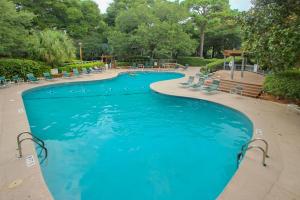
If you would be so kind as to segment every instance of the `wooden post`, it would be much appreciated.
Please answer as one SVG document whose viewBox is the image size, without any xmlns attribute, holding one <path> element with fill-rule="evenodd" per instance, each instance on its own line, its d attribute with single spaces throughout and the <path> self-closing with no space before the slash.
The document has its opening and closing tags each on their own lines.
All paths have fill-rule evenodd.
<svg viewBox="0 0 300 200">
<path fill-rule="evenodd" d="M 244 52 L 242 54 L 242 65 L 241 74 L 241 78 L 245 77 L 244 76 L 245 63 Z"/>
<path fill-rule="evenodd" d="M 80 52 L 80 60 L 82 61 L 83 60 L 82 53 L 82 44 L 83 43 L 79 42 Z"/>
<path fill-rule="evenodd" d="M 233 62 L 231 68 L 231 79 L 232 81 L 234 77 L 235 63 L 235 56 L 233 56 Z"/>
<path fill-rule="evenodd" d="M 224 54 L 224 62 L 223 69 L 226 70 L 226 56 Z"/>
</svg>

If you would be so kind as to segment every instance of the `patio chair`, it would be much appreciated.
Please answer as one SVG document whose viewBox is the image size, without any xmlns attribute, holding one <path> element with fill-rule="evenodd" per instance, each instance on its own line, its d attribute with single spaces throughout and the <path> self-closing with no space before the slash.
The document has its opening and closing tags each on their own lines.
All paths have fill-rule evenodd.
<svg viewBox="0 0 300 200">
<path fill-rule="evenodd" d="M 183 70 L 187 70 L 189 66 L 188 64 L 185 64 L 185 66 L 183 66 Z"/>
<path fill-rule="evenodd" d="M 12 77 L 12 82 L 18 84 L 21 82 L 24 82 L 24 79 L 19 77 L 19 75 L 15 75 L 13 76 Z"/>
<path fill-rule="evenodd" d="M 192 85 L 193 82 L 195 77 L 193 76 L 189 76 L 188 80 L 187 81 L 187 82 L 180 83 L 182 87 L 190 87 L 188 86 Z"/>
<path fill-rule="evenodd" d="M 75 68 L 71 71 L 73 71 L 74 76 L 79 77 L 80 77 L 80 74 L 77 68 Z"/>
<path fill-rule="evenodd" d="M 212 83 L 210 85 L 206 86 L 202 86 L 202 91 L 205 93 L 210 93 L 208 94 L 213 93 L 214 93 L 218 91 L 219 86 L 220 82 L 219 80 L 214 79 Z"/>
<path fill-rule="evenodd" d="M 63 78 L 71 78 L 71 74 L 69 72 L 65 71 L 61 72 L 63 73 Z"/>
<path fill-rule="evenodd" d="M 0 79 L 0 86 L 1 88 L 8 87 L 9 80 L 4 77 L 6 76 L 1 76 Z"/>
<path fill-rule="evenodd" d="M 46 81 L 47 80 L 49 81 L 54 80 L 52 76 L 49 72 L 44 72 L 43 75 Z"/>
<path fill-rule="evenodd" d="M 133 69 L 137 69 L 138 67 L 139 66 L 135 63 L 134 62 L 130 68 Z"/>
<path fill-rule="evenodd" d="M 89 75 L 89 71 L 85 68 L 82 68 L 81 70 L 83 75 Z"/>
<path fill-rule="evenodd" d="M 205 81 L 205 78 L 201 77 L 200 77 L 197 83 L 191 85 L 190 88 L 195 89 L 202 89 L 200 88 L 204 85 Z"/>
<path fill-rule="evenodd" d="M 33 83 L 37 83 L 40 81 L 32 74 L 34 73 L 30 73 L 26 75 L 27 79 L 28 82 Z"/>
<path fill-rule="evenodd" d="M 92 68 L 97 72 L 102 72 L 103 70 L 103 69 L 96 66 Z"/>
</svg>

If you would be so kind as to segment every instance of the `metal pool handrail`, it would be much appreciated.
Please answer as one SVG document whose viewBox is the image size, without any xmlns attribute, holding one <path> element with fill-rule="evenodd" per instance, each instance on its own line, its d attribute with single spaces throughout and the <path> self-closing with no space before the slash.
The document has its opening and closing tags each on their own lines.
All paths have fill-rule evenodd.
<svg viewBox="0 0 300 200">
<path fill-rule="evenodd" d="M 21 143 L 26 140 L 30 140 L 34 142 L 40 146 L 44 151 L 45 152 L 45 156 L 43 160 L 45 160 L 46 159 L 48 155 L 48 151 L 46 147 L 45 148 L 45 144 L 44 141 L 33 135 L 32 133 L 28 132 L 23 132 L 19 134 L 18 134 L 17 138 L 17 142 L 19 154 L 19 158 L 22 158 L 23 154 L 22 156 L 22 150 Z M 27 134 L 31 136 L 32 137 L 27 137 L 23 139 L 20 140 L 20 137 L 25 134 Z"/>
</svg>

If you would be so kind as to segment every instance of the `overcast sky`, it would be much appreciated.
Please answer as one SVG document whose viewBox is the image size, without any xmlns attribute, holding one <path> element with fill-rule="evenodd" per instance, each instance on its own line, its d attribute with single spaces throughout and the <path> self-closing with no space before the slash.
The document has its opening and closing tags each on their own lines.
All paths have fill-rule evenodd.
<svg viewBox="0 0 300 200">
<path fill-rule="evenodd" d="M 234 9 L 237 9 L 241 11 L 244 11 L 249 9 L 251 5 L 250 0 L 230 0 L 231 7 Z M 107 7 L 108 7 L 110 2 L 114 1 L 112 0 L 94 0 L 97 4 L 98 2 L 99 7 L 101 11 L 101 13 L 104 13 L 105 12 Z"/>
</svg>

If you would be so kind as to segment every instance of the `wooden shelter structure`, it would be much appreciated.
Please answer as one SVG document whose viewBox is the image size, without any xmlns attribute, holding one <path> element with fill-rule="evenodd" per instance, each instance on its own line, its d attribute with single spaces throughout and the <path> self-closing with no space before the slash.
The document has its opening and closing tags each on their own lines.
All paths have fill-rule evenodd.
<svg viewBox="0 0 300 200">
<path fill-rule="evenodd" d="M 114 68 L 116 66 L 115 63 L 116 65 L 115 61 L 115 57 L 111 55 L 102 55 L 101 57 L 101 61 L 106 64 L 110 65 Z"/>
<path fill-rule="evenodd" d="M 241 50 L 224 50 L 224 54 L 223 52 L 224 58 L 224 67 L 225 69 L 226 62 L 226 58 L 229 57 L 233 57 L 233 59 L 232 63 L 230 67 L 231 71 L 231 79 L 232 81 L 234 77 L 235 65 L 235 57 L 237 56 L 241 56 L 242 58 L 241 76 L 243 79 L 245 68 L 245 57 L 250 53 L 246 52 L 245 52 Z"/>
</svg>

